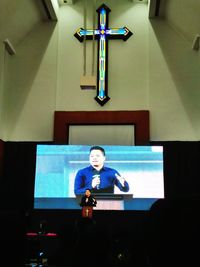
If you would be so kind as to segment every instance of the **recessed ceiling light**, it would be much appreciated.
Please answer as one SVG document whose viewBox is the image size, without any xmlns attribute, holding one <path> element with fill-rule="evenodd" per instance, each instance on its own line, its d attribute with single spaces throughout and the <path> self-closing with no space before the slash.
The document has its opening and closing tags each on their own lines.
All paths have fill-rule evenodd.
<svg viewBox="0 0 200 267">
<path fill-rule="evenodd" d="M 74 0 L 58 0 L 59 5 L 73 4 L 74 4 Z"/>
</svg>

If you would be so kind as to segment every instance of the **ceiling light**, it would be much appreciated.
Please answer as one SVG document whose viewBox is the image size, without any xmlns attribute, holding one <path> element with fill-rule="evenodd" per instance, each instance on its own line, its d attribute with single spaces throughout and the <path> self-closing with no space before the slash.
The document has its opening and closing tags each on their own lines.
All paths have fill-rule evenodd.
<svg viewBox="0 0 200 267">
<path fill-rule="evenodd" d="M 59 5 L 73 4 L 74 4 L 75 0 L 58 0 Z"/>
</svg>

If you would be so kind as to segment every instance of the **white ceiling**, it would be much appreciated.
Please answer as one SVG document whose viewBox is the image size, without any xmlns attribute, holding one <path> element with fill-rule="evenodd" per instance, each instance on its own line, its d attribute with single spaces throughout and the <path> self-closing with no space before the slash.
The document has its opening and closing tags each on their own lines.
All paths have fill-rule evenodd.
<svg viewBox="0 0 200 267">
<path fill-rule="evenodd" d="M 34 28 L 36 24 L 42 21 L 48 20 L 48 18 L 42 3 L 43 0 L 0 0 L 0 41 L 2 42 L 8 38 L 15 47 L 33 28 Z M 196 34 L 200 34 L 200 0 L 160 0 L 159 16 L 154 19 L 164 19 L 177 31 L 184 37 L 189 41 L 192 42 Z M 64 4 L 75 4 L 77 2 L 74 0 L 66 0 L 69 2 L 64 3 L 64 0 L 57 0 L 59 1 L 63 1 Z M 126 1 L 139 3 L 139 0 L 123 0 Z M 159 3 L 159 0 L 151 0 L 152 3 Z"/>
<path fill-rule="evenodd" d="M 193 43 L 194 37 L 198 34 L 200 34 L 200 0 L 161 0 L 160 12 L 160 16 L 164 18 L 172 27 L 188 41 Z"/>
<path fill-rule="evenodd" d="M 0 41 L 2 42 L 8 38 L 15 47 L 32 29 L 38 23 L 42 20 L 46 20 L 47 18 L 46 14 L 42 5 L 42 2 L 39 0 L 0 0 Z"/>
</svg>

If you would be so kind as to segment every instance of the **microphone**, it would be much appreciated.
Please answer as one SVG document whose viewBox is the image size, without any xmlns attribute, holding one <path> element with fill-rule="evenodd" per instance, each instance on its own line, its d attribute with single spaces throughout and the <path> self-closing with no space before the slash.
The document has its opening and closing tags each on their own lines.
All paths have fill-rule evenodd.
<svg viewBox="0 0 200 267">
<path fill-rule="evenodd" d="M 94 180 L 94 178 L 99 178 L 100 181 L 100 175 L 98 174 L 96 174 L 92 176 Z M 96 189 L 99 190 L 100 188 L 100 183 L 96 185 Z"/>
<path fill-rule="evenodd" d="M 97 184 L 96 188 L 98 189 L 96 190 L 99 190 L 100 184 Z M 96 175 L 96 177 L 100 179 L 100 175 Z"/>
<path fill-rule="evenodd" d="M 93 203 L 93 205 L 97 206 L 95 204 L 96 200 L 93 198 L 92 197 Z"/>
</svg>

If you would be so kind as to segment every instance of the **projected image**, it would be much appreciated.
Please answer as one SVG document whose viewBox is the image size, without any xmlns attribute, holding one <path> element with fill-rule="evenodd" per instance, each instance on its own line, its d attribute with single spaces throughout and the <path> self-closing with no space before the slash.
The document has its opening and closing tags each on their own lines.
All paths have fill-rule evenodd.
<svg viewBox="0 0 200 267">
<path fill-rule="evenodd" d="M 104 203 L 109 203 L 116 200 L 120 196 L 123 203 L 119 209 L 129 210 L 136 209 L 147 209 L 141 206 L 145 203 L 151 203 L 160 198 L 164 198 L 163 156 L 163 150 L 162 146 L 113 146 L 103 145 L 99 146 L 77 145 L 38 145 L 37 148 L 35 178 L 34 203 L 34 208 L 76 209 L 80 208 L 79 203 L 80 198 L 88 187 L 91 190 L 92 194 L 97 196 L 99 200 L 104 199 Z M 115 209 L 115 204 L 113 207 L 109 206 L 109 209 Z"/>
<path fill-rule="evenodd" d="M 90 148 L 89 159 L 89 166 L 82 169 L 78 171 L 75 177 L 74 190 L 75 195 L 84 194 L 87 188 L 91 190 L 91 192 L 96 194 L 109 193 L 113 194 L 115 192 L 114 188 L 117 187 L 119 188 L 121 192 L 129 192 L 129 186 L 125 178 L 120 175 L 118 171 L 112 168 L 105 166 L 105 162 L 106 158 L 105 149 L 100 146 L 93 146 Z"/>
</svg>

